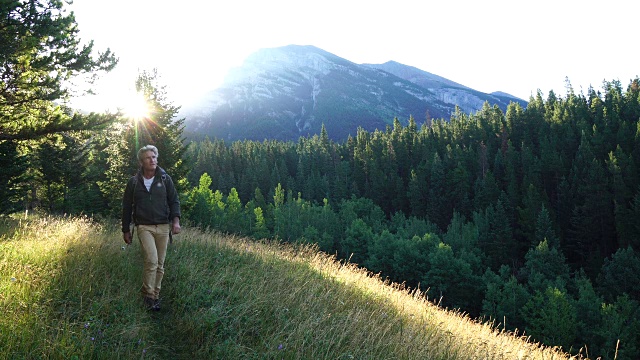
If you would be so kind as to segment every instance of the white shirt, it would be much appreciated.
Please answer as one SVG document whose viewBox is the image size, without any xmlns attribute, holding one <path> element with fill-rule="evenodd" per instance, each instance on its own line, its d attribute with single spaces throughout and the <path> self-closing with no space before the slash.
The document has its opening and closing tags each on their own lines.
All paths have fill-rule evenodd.
<svg viewBox="0 0 640 360">
<path fill-rule="evenodd" d="M 144 184 L 149 192 L 154 179 L 154 177 L 150 178 L 152 179 L 147 179 L 147 178 L 143 176 L 143 178 Z"/>
</svg>

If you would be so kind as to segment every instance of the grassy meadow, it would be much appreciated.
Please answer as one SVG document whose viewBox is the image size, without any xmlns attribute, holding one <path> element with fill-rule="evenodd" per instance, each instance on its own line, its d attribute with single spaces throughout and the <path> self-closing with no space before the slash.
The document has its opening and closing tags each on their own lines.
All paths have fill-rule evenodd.
<svg viewBox="0 0 640 360">
<path fill-rule="evenodd" d="M 117 223 L 101 224 L 86 218 L 62 218 L 45 216 L 15 217 L 0 219 L 0 359 L 370 359 L 566 359 L 570 357 L 559 349 L 547 348 L 501 330 L 490 323 L 479 323 L 458 312 L 443 309 L 431 303 L 421 293 L 405 289 L 317 251 L 313 247 L 262 242 L 185 227 L 169 247 L 163 290 L 163 310 L 155 314 L 143 308 L 140 293 L 142 262 L 138 241 L 125 248 Z"/>
</svg>

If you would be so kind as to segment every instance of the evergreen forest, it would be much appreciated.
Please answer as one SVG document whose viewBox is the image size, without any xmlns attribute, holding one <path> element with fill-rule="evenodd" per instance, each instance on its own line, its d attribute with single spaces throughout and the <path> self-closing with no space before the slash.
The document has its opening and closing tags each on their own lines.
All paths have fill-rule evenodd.
<svg viewBox="0 0 640 360">
<path fill-rule="evenodd" d="M 31 7 L 14 0 L 2 5 L 1 48 L 2 81 L 0 95 L 0 213 L 86 214 L 111 221 L 119 217 L 124 184 L 137 171 L 136 149 L 149 143 L 159 147 L 159 163 L 179 186 L 185 224 L 253 238 L 316 244 L 319 250 L 368 269 L 392 281 L 425 291 L 432 301 L 488 321 L 551 346 L 560 346 L 575 353 L 586 346 L 591 357 L 638 359 L 640 353 L 640 78 L 632 79 L 626 87 L 618 81 L 604 81 L 602 90 L 576 94 L 568 81 L 566 95 L 536 93 L 525 108 L 513 102 L 505 112 L 488 104 L 476 114 L 455 113 L 448 119 L 409 120 L 406 127 L 396 118 L 392 126 L 372 132 L 361 130 L 343 142 L 332 142 L 327 131 L 292 142 L 271 140 L 226 142 L 217 138 L 191 142 L 183 137 L 185 119 L 177 118 L 179 107 L 169 99 L 156 71 L 141 71 L 134 84 L 147 101 L 149 116 L 135 120 L 121 113 L 81 114 L 67 106 L 69 78 L 109 72 L 118 62 L 110 51 L 95 54 L 91 43 L 82 46 L 72 16 L 61 12 L 60 2 L 41 0 Z"/>
<path fill-rule="evenodd" d="M 575 94 L 569 84 L 566 98 L 550 93 L 546 99 L 540 93 L 531 98 L 526 110 L 513 102 L 504 114 L 499 108 L 487 106 L 475 114 L 456 113 L 450 118 L 417 124 L 412 117 L 404 128 L 396 118 L 393 127 L 371 133 L 362 130 L 342 144 L 332 142 L 324 129 L 320 135 L 299 139 L 298 143 L 273 141 L 225 143 L 221 140 L 207 140 L 189 145 L 187 156 L 193 164 L 187 178 L 192 187 L 184 204 L 193 224 L 257 238 L 274 237 L 289 242 L 306 242 L 318 244 L 319 249 L 410 287 L 428 290 L 431 299 L 446 307 L 458 308 L 474 316 L 492 320 L 508 329 L 521 331 L 543 343 L 576 350 L 588 345 L 589 353 L 611 358 L 619 345 L 618 356 L 638 357 L 640 340 L 640 187 L 638 170 L 640 155 L 640 80 L 634 79 L 624 91 L 619 81 L 607 82 L 604 93 Z"/>
</svg>

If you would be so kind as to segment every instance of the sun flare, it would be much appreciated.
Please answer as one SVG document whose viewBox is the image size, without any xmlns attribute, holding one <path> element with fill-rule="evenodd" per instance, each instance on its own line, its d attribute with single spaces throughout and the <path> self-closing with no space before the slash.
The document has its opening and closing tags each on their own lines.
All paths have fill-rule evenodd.
<svg viewBox="0 0 640 360">
<path fill-rule="evenodd" d="M 150 117 L 150 111 L 148 103 L 145 98 L 143 94 L 137 92 L 127 97 L 125 106 L 122 109 L 125 116 L 137 121 Z"/>
</svg>

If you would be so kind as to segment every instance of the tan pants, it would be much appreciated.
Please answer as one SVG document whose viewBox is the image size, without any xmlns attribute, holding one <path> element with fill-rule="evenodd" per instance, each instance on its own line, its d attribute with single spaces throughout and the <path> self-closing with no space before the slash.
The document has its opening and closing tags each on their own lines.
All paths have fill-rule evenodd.
<svg viewBox="0 0 640 360">
<path fill-rule="evenodd" d="M 153 299 L 158 299 L 161 287 L 161 283 L 164 275 L 164 264 L 169 240 L 170 224 L 161 224 L 157 225 L 137 225 L 138 236 L 141 245 L 144 263 L 142 292 L 145 297 L 149 297 Z"/>
</svg>

